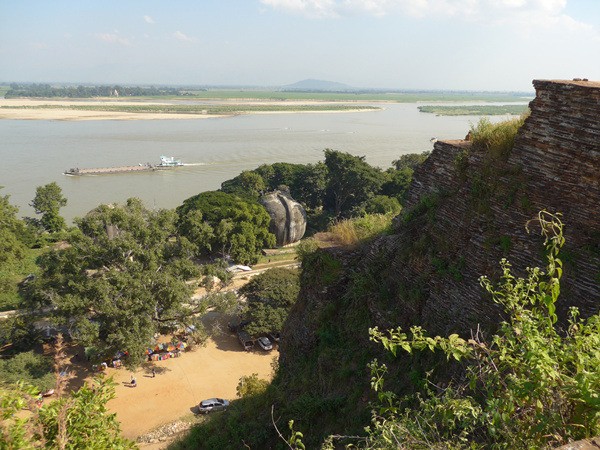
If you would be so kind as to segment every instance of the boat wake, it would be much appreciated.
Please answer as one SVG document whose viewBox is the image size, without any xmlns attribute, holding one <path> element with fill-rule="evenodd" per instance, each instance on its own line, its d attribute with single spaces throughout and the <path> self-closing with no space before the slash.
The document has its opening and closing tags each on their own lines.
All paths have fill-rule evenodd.
<svg viewBox="0 0 600 450">
<path fill-rule="evenodd" d="M 183 166 L 202 166 L 207 165 L 207 163 L 184 163 Z"/>
</svg>

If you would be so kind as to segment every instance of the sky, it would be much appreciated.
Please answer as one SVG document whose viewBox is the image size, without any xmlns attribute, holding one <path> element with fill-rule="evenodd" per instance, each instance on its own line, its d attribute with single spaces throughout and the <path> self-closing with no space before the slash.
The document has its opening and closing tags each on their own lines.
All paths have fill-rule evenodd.
<svg viewBox="0 0 600 450">
<path fill-rule="evenodd" d="M 33 82 L 97 84 L 213 85 L 279 86 L 305 79 L 329 80 L 361 88 L 455 90 L 532 91 L 531 80 L 586 78 L 600 81 L 600 0 L 125 0 L 0 0 L 0 82 Z"/>
</svg>

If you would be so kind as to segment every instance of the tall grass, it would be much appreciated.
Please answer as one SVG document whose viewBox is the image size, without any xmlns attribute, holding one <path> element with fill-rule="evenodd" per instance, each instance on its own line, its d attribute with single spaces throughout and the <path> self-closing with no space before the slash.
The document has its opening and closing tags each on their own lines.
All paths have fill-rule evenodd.
<svg viewBox="0 0 600 450">
<path fill-rule="evenodd" d="M 508 120 L 494 124 L 491 123 L 488 118 L 482 118 L 475 127 L 472 124 L 470 133 L 474 148 L 487 151 L 489 155 L 496 159 L 507 159 L 514 145 L 515 138 L 519 129 L 523 124 L 528 115 L 527 113 L 517 118 Z"/>
<path fill-rule="evenodd" d="M 380 214 L 369 214 L 362 217 L 344 220 L 335 224 L 330 227 L 329 232 L 333 235 L 333 239 L 340 245 L 354 245 L 358 243 L 372 238 L 388 231 L 391 225 L 393 214 L 384 215 Z"/>
</svg>

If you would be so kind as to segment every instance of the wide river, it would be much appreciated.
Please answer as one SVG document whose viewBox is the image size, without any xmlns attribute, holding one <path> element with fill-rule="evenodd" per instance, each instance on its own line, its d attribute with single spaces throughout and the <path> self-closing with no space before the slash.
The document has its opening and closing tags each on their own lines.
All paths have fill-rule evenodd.
<svg viewBox="0 0 600 450">
<path fill-rule="evenodd" d="M 431 137 L 450 139 L 463 138 L 478 117 L 470 116 L 444 117 L 419 112 L 416 103 L 402 104 L 384 104 L 381 111 L 346 113 L 299 113 L 244 115 L 231 117 L 188 120 L 81 121 L 0 120 L 0 175 L 1 195 L 10 194 L 11 203 L 19 207 L 21 217 L 35 214 L 29 205 L 35 194 L 35 188 L 53 181 L 60 185 L 69 202 L 60 212 L 69 221 L 102 203 L 124 202 L 128 197 L 140 197 L 149 208 L 172 208 L 181 204 L 184 199 L 203 191 L 218 189 L 222 182 L 261 164 L 278 162 L 311 163 L 323 160 L 323 150 L 329 148 L 364 156 L 369 163 L 385 169 L 402 154 L 431 150 Z M 134 165 L 147 162 L 158 163 L 160 155 L 175 156 L 187 165 L 173 170 L 125 174 L 74 177 L 62 175 L 66 169 Z"/>
</svg>

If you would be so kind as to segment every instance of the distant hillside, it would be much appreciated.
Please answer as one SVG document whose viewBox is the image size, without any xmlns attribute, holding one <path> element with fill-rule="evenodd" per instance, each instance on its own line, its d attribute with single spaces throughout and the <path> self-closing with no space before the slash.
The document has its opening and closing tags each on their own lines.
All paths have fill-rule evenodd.
<svg viewBox="0 0 600 450">
<path fill-rule="evenodd" d="M 281 86 L 282 90 L 287 91 L 352 91 L 357 89 L 342 83 L 329 81 L 310 79 L 306 79 L 292 84 Z"/>
</svg>

